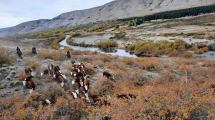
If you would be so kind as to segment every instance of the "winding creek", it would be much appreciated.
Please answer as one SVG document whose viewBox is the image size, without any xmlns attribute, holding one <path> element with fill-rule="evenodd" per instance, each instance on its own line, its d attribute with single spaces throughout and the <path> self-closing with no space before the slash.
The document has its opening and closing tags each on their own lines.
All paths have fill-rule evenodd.
<svg viewBox="0 0 215 120">
<path fill-rule="evenodd" d="M 137 57 L 136 55 L 132 54 L 131 54 L 125 50 L 121 49 L 115 49 L 114 52 L 105 52 L 100 49 L 97 47 L 86 47 L 76 46 L 70 45 L 65 41 L 71 36 L 67 35 L 65 39 L 59 43 L 62 47 L 68 47 L 74 49 L 72 50 L 87 51 L 96 51 L 103 54 L 108 54 L 116 56 L 125 57 L 133 57 L 131 58 Z M 78 40 L 86 40 L 88 38 L 90 38 L 87 40 L 92 40 L 93 39 L 95 41 L 101 40 L 101 37 L 92 36 L 92 39 L 91 36 L 89 36 L 87 37 L 77 37 L 73 39 Z"/>
<path fill-rule="evenodd" d="M 74 49 L 72 50 L 85 51 L 96 51 L 103 54 L 107 54 L 115 56 L 123 57 L 127 57 L 136 58 L 137 56 L 133 54 L 131 54 L 125 50 L 123 49 L 115 49 L 113 53 L 113 51 L 111 52 L 105 52 L 100 49 L 97 47 L 85 47 L 69 45 L 66 41 L 69 37 L 70 39 L 70 35 L 66 35 L 65 39 L 63 40 L 59 43 L 62 47 L 62 48 L 64 47 L 68 47 Z M 75 40 L 80 42 L 80 41 L 84 42 L 82 41 L 87 41 L 89 45 L 89 42 L 94 42 L 110 38 L 112 36 L 110 35 L 91 35 L 93 36 L 77 37 L 74 38 Z M 202 58 L 205 58 L 209 60 L 215 60 L 215 51 L 211 51 L 200 55 L 195 55 Z"/>
</svg>

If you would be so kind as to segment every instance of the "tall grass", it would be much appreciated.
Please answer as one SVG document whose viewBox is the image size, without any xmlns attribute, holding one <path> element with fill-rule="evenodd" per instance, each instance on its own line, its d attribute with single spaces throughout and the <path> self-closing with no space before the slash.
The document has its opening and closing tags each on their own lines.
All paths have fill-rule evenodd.
<svg viewBox="0 0 215 120">
<path fill-rule="evenodd" d="M 117 42 L 112 40 L 105 40 L 101 41 L 98 43 L 97 44 L 98 47 L 103 49 L 117 47 L 118 46 Z"/>
<path fill-rule="evenodd" d="M 14 57 L 9 56 L 5 48 L 0 48 L 0 66 L 3 64 L 9 64 L 13 61 Z"/>
<path fill-rule="evenodd" d="M 64 60 L 66 56 L 66 52 L 63 50 L 58 50 L 44 49 L 40 49 L 38 52 L 38 56 L 45 59 L 60 60 Z"/>
</svg>

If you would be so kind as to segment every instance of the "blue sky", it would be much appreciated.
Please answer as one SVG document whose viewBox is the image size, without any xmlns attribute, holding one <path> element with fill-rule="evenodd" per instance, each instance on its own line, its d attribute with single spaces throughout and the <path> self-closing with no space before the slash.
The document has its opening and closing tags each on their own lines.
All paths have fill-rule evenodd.
<svg viewBox="0 0 215 120">
<path fill-rule="evenodd" d="M 39 19 L 49 19 L 55 17 L 60 14 L 62 13 L 71 11 L 76 10 L 80 10 L 98 6 L 109 2 L 114 0 L 0 0 L 0 28 L 3 28 L 13 26 L 23 22 L 28 21 Z"/>
</svg>

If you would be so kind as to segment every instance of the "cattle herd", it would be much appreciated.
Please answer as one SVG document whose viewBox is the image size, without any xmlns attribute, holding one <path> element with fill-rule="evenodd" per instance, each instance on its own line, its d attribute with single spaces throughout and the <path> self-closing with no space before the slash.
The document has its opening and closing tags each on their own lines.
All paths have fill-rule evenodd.
<svg viewBox="0 0 215 120">
<path fill-rule="evenodd" d="M 41 77 L 45 77 L 58 82 L 65 92 L 68 99 L 76 99 L 80 98 L 84 100 L 88 103 L 93 103 L 100 102 L 100 104 L 102 100 L 102 104 L 106 105 L 110 104 L 106 101 L 111 97 L 107 96 L 89 94 L 90 82 L 88 78 L 87 74 L 85 70 L 86 68 L 84 64 L 79 62 L 71 61 L 70 66 L 71 64 L 70 79 L 65 76 L 62 72 L 59 66 L 51 64 L 52 63 L 48 64 L 47 68 L 41 72 Z M 25 79 L 22 81 L 25 88 L 29 90 L 30 94 L 36 89 L 36 85 L 33 80 L 34 76 L 33 72 L 32 72 L 31 68 L 25 68 Z M 52 98 L 48 98 L 43 100 L 42 99 L 42 104 L 45 105 L 54 104 L 56 99 Z M 103 72 L 103 77 L 105 77 L 113 81 L 114 81 L 114 79 L 113 75 L 106 71 Z M 127 98 L 131 96 L 129 95 L 123 94 L 116 96 L 119 98 Z M 22 58 L 22 54 L 21 50 L 17 46 L 17 53 L 20 58 Z M 37 53 L 36 48 L 32 48 L 32 54 L 36 55 Z M 69 58 L 71 58 L 70 52 L 67 52 L 66 55 Z"/>
</svg>

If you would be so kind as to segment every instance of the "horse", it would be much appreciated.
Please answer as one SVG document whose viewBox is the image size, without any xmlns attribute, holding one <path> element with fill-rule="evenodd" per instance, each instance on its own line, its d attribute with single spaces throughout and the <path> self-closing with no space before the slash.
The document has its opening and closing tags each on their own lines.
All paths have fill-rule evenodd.
<svg viewBox="0 0 215 120">
<path fill-rule="evenodd" d="M 17 46 L 16 51 L 18 56 L 22 59 L 22 52 L 20 48 L 18 47 Z"/>
<path fill-rule="evenodd" d="M 86 73 L 85 70 L 85 66 L 82 62 L 78 67 L 78 72 L 83 74 L 85 77 Z"/>
</svg>

